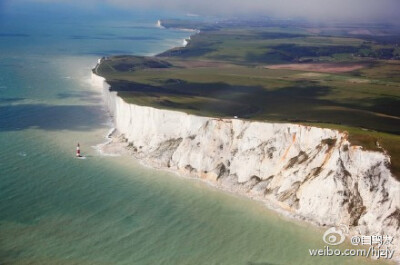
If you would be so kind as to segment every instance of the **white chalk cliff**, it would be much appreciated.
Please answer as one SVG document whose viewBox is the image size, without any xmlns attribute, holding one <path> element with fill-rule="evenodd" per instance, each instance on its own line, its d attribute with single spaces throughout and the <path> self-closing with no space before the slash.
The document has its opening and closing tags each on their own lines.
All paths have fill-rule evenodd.
<svg viewBox="0 0 400 265">
<path fill-rule="evenodd" d="M 272 207 L 288 213 L 292 216 L 321 225 L 331 226 L 343 224 L 350 226 L 350 234 L 371 235 L 375 234 L 390 235 L 394 237 L 398 256 L 400 241 L 400 184 L 389 171 L 390 158 L 386 154 L 379 152 L 367 151 L 357 146 L 351 146 L 345 133 L 334 130 L 284 123 L 273 123 L 201 117 L 179 112 L 129 104 L 109 90 L 109 86 L 102 77 L 93 74 L 93 83 L 103 90 L 105 101 L 114 119 L 115 127 L 128 141 L 133 155 L 148 164 L 160 168 L 167 168 L 207 180 L 222 188 L 233 191 L 266 201 Z"/>
</svg>

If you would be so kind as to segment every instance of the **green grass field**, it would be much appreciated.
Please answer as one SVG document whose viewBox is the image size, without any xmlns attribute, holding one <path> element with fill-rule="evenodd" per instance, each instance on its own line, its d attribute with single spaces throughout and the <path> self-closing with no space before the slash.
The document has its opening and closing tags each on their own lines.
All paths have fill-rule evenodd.
<svg viewBox="0 0 400 265">
<path fill-rule="evenodd" d="M 395 60 L 399 47 L 391 43 L 382 43 L 365 38 L 348 36 L 332 36 L 310 33 L 309 29 L 271 27 L 267 28 L 221 27 L 208 29 L 194 36 L 187 47 L 171 49 L 155 57 L 121 56 L 104 59 L 97 69 L 97 73 L 105 77 L 116 92 L 128 102 L 165 109 L 175 109 L 199 115 L 222 117 L 238 116 L 244 119 L 311 124 L 315 126 L 335 128 L 349 133 L 350 141 L 371 150 L 382 150 L 378 147 L 377 142 L 391 154 L 393 172 L 398 176 L 400 171 L 400 104 L 400 60 Z M 387 53 L 379 54 L 382 49 Z"/>
</svg>

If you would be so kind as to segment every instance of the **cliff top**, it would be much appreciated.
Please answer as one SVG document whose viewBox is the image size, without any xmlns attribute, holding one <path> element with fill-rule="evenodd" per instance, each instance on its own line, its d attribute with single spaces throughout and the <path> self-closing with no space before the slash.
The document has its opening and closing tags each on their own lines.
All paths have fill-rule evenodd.
<svg viewBox="0 0 400 265">
<path fill-rule="evenodd" d="M 237 117 L 247 119 L 294 122 L 349 131 L 351 142 L 373 150 L 379 150 L 382 145 L 392 157 L 393 168 L 397 175 L 400 170 L 400 114 L 399 110 L 400 90 L 400 76 L 396 73 L 400 71 L 398 36 L 366 35 L 355 34 L 363 28 L 315 28 L 308 25 L 301 27 L 263 23 L 213 23 L 208 25 L 202 21 L 198 27 L 203 31 L 193 36 L 186 47 L 171 49 L 155 57 L 123 56 L 105 58 L 97 68 L 97 73 L 107 79 L 111 86 L 127 102 L 167 109 L 174 109 L 199 115 L 223 117 Z M 185 21 L 174 21 L 163 22 L 164 26 L 180 28 L 185 27 Z M 186 27 L 194 28 L 197 23 L 191 22 Z M 375 33 L 384 29 L 375 28 Z"/>
</svg>

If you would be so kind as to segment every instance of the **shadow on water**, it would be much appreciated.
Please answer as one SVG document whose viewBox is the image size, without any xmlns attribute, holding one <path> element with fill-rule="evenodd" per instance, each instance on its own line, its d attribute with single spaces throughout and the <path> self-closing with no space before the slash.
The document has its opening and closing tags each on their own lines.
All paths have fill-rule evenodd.
<svg viewBox="0 0 400 265">
<path fill-rule="evenodd" d="M 27 37 L 31 36 L 27 34 L 11 33 L 0 33 L 0 37 L 8 37 L 6 38 L 13 37 L 19 37 L 17 38 L 23 37 Z"/>
<path fill-rule="evenodd" d="M 24 100 L 26 98 L 15 97 L 13 98 L 0 98 L 0 103 L 12 103 Z"/>
<path fill-rule="evenodd" d="M 274 263 L 264 262 L 249 262 L 245 265 L 283 265 L 281 264 Z"/>
<path fill-rule="evenodd" d="M 151 36 L 117 36 L 107 35 L 109 36 L 104 35 L 100 36 L 93 36 L 77 35 L 73 35 L 69 37 L 71 38 L 69 39 L 78 40 L 127 40 L 131 41 L 140 40 L 161 40 L 160 38 Z"/>
<path fill-rule="evenodd" d="M 79 92 L 66 92 L 58 93 L 57 96 L 58 99 L 78 99 L 82 101 L 87 103 L 88 102 L 95 103 L 102 102 L 102 98 L 97 93 L 89 91 L 83 91 Z"/>
<path fill-rule="evenodd" d="M 0 131 L 17 131 L 32 128 L 36 128 L 46 130 L 91 130 L 101 127 L 104 116 L 100 106 L 65 105 L 56 106 L 58 105 L 34 104 L 22 104 L 16 105 L 0 106 Z"/>
</svg>

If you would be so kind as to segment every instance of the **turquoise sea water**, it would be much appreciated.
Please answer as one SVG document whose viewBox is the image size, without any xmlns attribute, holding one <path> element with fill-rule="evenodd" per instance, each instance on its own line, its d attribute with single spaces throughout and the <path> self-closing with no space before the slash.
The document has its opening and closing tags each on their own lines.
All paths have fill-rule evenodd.
<svg viewBox="0 0 400 265">
<path fill-rule="evenodd" d="M 90 70 L 100 56 L 114 54 L 153 54 L 182 43 L 188 32 L 155 28 L 157 12 L 129 16 L 125 13 L 117 20 L 100 10 L 96 15 L 89 11 L 75 13 L 62 7 L 44 12 L 30 12 L 28 7 L 10 8 L 0 16 L 0 252 L 0 264 L 226 264 L 260 265 L 285 264 L 377 264 L 363 259 L 326 257 L 322 258 L 310 257 L 307 249 L 323 247 L 321 230 L 286 219 L 268 210 L 261 204 L 216 190 L 204 184 L 168 173 L 145 168 L 129 157 L 102 157 L 91 147 L 102 142 L 110 127 L 108 114 L 103 107 L 99 91 L 94 90 L 89 84 Z M 79 140 L 83 153 L 89 157 L 85 160 L 74 159 L 75 145 Z"/>
</svg>

